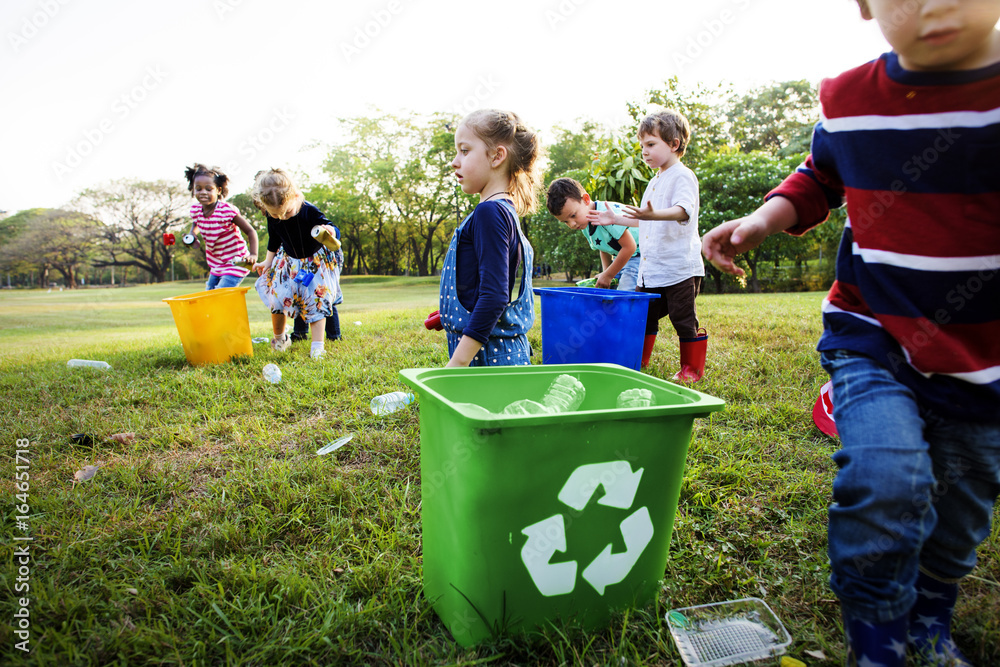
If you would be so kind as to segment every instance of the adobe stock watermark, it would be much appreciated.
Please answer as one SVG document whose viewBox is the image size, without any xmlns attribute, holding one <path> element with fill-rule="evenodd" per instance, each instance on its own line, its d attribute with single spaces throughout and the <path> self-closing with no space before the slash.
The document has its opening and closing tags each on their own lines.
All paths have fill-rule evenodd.
<svg viewBox="0 0 1000 667">
<path fill-rule="evenodd" d="M 53 171 L 60 181 L 77 168 L 138 108 L 147 100 L 154 91 L 162 85 L 168 75 L 159 65 L 147 66 L 139 82 L 115 98 L 110 107 L 110 114 L 106 116 L 95 125 L 81 130 L 82 138 L 66 148 L 65 157 L 60 161 L 53 162 Z"/>
<path fill-rule="evenodd" d="M 70 0 L 38 0 L 37 9 L 23 18 L 15 31 L 8 32 L 8 40 L 15 54 L 25 45 L 36 36 L 59 14 L 61 10 Z"/>
<path fill-rule="evenodd" d="M 895 7 L 891 15 L 880 17 L 878 21 L 881 30 L 896 28 L 902 25 L 906 22 L 915 14 L 921 10 L 921 3 L 917 0 L 907 0 L 907 1 Z"/>
<path fill-rule="evenodd" d="M 750 0 L 731 0 L 731 5 L 735 6 L 736 11 L 730 8 L 724 8 L 714 17 L 703 21 L 700 29 L 689 34 L 682 49 L 675 50 L 672 55 L 673 62 L 679 74 L 686 67 L 691 65 L 718 41 L 732 24 L 736 22 L 739 12 L 746 11 L 750 5 Z"/>
<path fill-rule="evenodd" d="M 396 17 L 402 12 L 403 6 L 401 0 L 390 0 L 384 8 L 373 11 L 369 20 L 360 25 L 355 26 L 354 32 L 350 41 L 340 43 L 340 48 L 345 60 L 349 64 L 366 49 L 386 30 Z"/>
<path fill-rule="evenodd" d="M 962 135 L 951 128 L 940 128 L 932 142 L 921 151 L 915 153 L 900 166 L 900 171 L 907 176 L 910 183 L 917 183 L 941 158 L 948 151 L 961 139 Z M 863 231 L 869 228 L 886 213 L 900 195 L 907 193 L 909 188 L 903 179 L 896 179 L 889 185 L 889 189 L 876 191 L 874 196 L 875 200 L 850 221 L 852 228 Z"/>
<path fill-rule="evenodd" d="M 903 336 L 899 341 L 900 346 L 911 359 L 920 350 L 931 344 L 942 331 L 941 327 L 950 323 L 957 313 L 965 308 L 1000 272 L 1000 256 L 986 256 L 975 259 L 980 264 L 975 271 L 957 283 L 943 297 L 950 307 L 941 307 L 934 312 L 933 317 L 920 317 L 917 323 L 920 329 L 907 336 Z M 888 361 L 893 372 L 912 362 L 895 352 L 889 352 Z M 988 299 L 991 292 L 987 292 Z"/>
<path fill-rule="evenodd" d="M 865 571 L 895 549 L 906 534 L 906 529 L 922 521 L 928 510 L 951 490 L 972 468 L 970 463 L 964 459 L 960 461 L 952 460 L 946 463 L 947 470 L 940 479 L 935 480 L 928 493 L 915 495 L 912 499 L 913 511 L 903 513 L 895 526 L 886 526 L 884 533 L 875 539 L 868 541 L 866 554 L 854 558 L 853 564 L 859 575 L 863 576 Z"/>
<path fill-rule="evenodd" d="M 581 6 L 585 4 L 589 0 L 560 0 L 560 2 L 546 9 L 544 13 L 545 18 L 549 25 L 550 30 L 557 30 L 572 17 Z"/>
<path fill-rule="evenodd" d="M 31 509 L 30 504 L 30 439 L 20 438 L 15 441 L 15 485 L 14 506 L 16 530 L 23 534 L 13 536 L 14 547 L 12 560 L 16 575 L 13 588 L 14 592 L 23 596 L 14 599 L 16 609 L 10 622 L 12 632 L 20 641 L 14 644 L 15 648 L 25 653 L 30 653 L 31 631 L 31 606 L 32 600 L 30 596 L 33 559 L 31 545 L 33 538 L 30 534 Z"/>
<path fill-rule="evenodd" d="M 244 3 L 244 0 L 213 0 L 213 8 L 220 20 L 224 20 L 228 14 L 234 11 Z"/>
<path fill-rule="evenodd" d="M 290 126 L 295 119 L 295 115 L 285 107 L 272 109 L 271 115 L 256 132 L 249 134 L 242 140 L 237 149 L 240 159 L 234 159 L 226 162 L 224 170 L 231 177 L 239 174 L 245 164 L 255 159 L 283 132 Z"/>
<path fill-rule="evenodd" d="M 575 361 L 578 357 L 578 351 L 582 348 L 605 326 L 609 324 L 610 318 L 617 314 L 620 307 L 616 298 L 602 301 L 600 309 L 590 309 L 578 324 L 570 327 L 564 340 L 560 340 L 555 346 L 554 353 L 559 362 L 565 363 Z"/>
<path fill-rule="evenodd" d="M 493 96 L 500 86 L 502 82 L 496 80 L 491 73 L 479 77 L 478 81 L 472 92 L 453 105 L 452 112 L 458 116 L 463 117 L 473 111 L 489 106 L 486 102 Z"/>
</svg>

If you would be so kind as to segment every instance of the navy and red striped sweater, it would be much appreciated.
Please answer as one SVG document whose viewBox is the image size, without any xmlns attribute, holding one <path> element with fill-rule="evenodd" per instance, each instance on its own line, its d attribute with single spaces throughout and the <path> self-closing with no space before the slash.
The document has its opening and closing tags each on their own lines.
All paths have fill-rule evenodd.
<svg viewBox="0 0 1000 667">
<path fill-rule="evenodd" d="M 820 84 L 821 119 L 814 131 L 811 156 L 767 197 L 784 196 L 795 206 L 799 223 L 788 232 L 799 235 L 828 218 L 829 210 L 846 202 L 848 218 L 837 261 L 837 278 L 823 305 L 824 332 L 818 350 L 849 349 L 874 358 L 914 391 L 922 403 L 944 415 L 976 421 L 1000 422 L 1000 121 L 1000 63 L 976 70 L 953 72 L 915 72 L 902 69 L 895 54 L 890 53 Z"/>
</svg>

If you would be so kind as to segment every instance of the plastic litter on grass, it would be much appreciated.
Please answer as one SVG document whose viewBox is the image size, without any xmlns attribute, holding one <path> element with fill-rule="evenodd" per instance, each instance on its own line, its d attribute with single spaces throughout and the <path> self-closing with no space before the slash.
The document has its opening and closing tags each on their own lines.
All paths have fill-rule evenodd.
<svg viewBox="0 0 1000 667">
<path fill-rule="evenodd" d="M 330 453 L 340 448 L 353 439 L 353 433 L 340 438 L 320 448 L 316 453 L 318 456 Z"/>
<path fill-rule="evenodd" d="M 666 614 L 667 624 L 685 664 L 691 667 L 720 667 L 775 657 L 784 654 L 791 641 L 791 637 L 781 622 L 764 601 L 758 598 L 747 598 L 739 600 L 675 609 Z"/>
</svg>

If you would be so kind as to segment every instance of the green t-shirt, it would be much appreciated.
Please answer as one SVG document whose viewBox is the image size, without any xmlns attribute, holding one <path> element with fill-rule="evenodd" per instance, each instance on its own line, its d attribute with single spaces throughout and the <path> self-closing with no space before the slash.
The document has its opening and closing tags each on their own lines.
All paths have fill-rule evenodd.
<svg viewBox="0 0 1000 667">
<path fill-rule="evenodd" d="M 617 256 L 621 250 L 620 237 L 627 231 L 631 234 L 636 242 L 636 249 L 632 256 L 639 256 L 637 229 L 621 225 L 597 225 L 590 224 L 582 231 L 592 249 L 605 252 L 612 256 Z M 609 204 L 612 211 L 617 215 L 623 215 L 623 205 L 613 202 L 596 201 L 597 211 L 605 211 Z"/>
</svg>

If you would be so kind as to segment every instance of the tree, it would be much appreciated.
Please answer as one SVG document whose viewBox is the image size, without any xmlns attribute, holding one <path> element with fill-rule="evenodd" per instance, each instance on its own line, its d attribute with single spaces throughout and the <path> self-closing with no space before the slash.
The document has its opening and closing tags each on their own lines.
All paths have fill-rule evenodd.
<svg viewBox="0 0 1000 667">
<path fill-rule="evenodd" d="M 429 275 L 438 269 L 456 220 L 473 207 L 473 199 L 456 191 L 451 161 L 454 149 L 453 127 L 458 122 L 454 115 L 438 113 L 427 116 L 412 114 L 401 116 L 377 112 L 371 116 L 342 119 L 351 137 L 346 143 L 332 148 L 323 166 L 332 191 L 341 191 L 344 197 L 354 196 L 363 215 L 356 218 L 365 227 L 356 231 L 367 240 L 365 264 L 374 272 L 394 274 L 415 267 L 420 275 Z"/>
<path fill-rule="evenodd" d="M 664 82 L 664 88 L 649 90 L 641 103 L 627 103 L 627 109 L 634 122 L 626 129 L 627 138 L 637 140 L 637 133 L 641 121 L 646 115 L 659 107 L 676 110 L 686 117 L 692 129 L 692 134 L 683 159 L 685 164 L 694 170 L 703 157 L 727 145 L 729 140 L 724 115 L 720 108 L 722 101 L 732 94 L 731 89 L 721 84 L 713 88 L 700 83 L 692 90 L 684 89 L 676 76 Z M 635 156 L 641 159 L 641 151 Z"/>
<path fill-rule="evenodd" d="M 548 183 L 562 176 L 570 170 L 588 169 L 598 145 L 599 138 L 603 132 L 601 127 L 595 122 L 590 120 L 578 119 L 579 129 L 573 130 L 558 126 L 553 129 L 554 141 L 547 149 L 548 159 L 545 175 L 545 182 Z"/>
<path fill-rule="evenodd" d="M 635 205 L 639 204 L 645 188 L 654 172 L 641 158 L 641 148 L 638 141 L 611 137 L 600 139 L 589 173 L 583 183 L 585 188 L 593 199 Z"/>
<path fill-rule="evenodd" d="M 69 289 L 76 288 L 79 271 L 91 257 L 96 247 L 101 230 L 98 222 L 77 212 L 54 209 L 32 209 L 16 222 L 20 229 L 19 233 L 5 242 L 0 250 L 0 264 L 6 269 L 23 273 L 30 269 L 37 269 L 42 277 L 42 285 L 46 284 L 51 270 L 59 271 Z"/>
<path fill-rule="evenodd" d="M 795 155 L 809 150 L 812 129 L 818 119 L 818 103 L 816 89 L 805 80 L 775 83 L 749 91 L 744 94 L 732 96 L 726 113 L 732 137 L 743 152 L 762 151 L 781 156 Z"/>
<path fill-rule="evenodd" d="M 699 218 L 699 232 L 701 236 L 723 222 L 743 217 L 754 211 L 763 201 L 765 195 L 782 181 L 804 157 L 781 158 L 762 152 L 741 153 L 729 148 L 709 155 L 701 163 L 698 174 L 701 203 Z M 737 257 L 750 269 L 750 287 L 752 292 L 761 292 L 761 285 L 758 270 L 762 262 L 773 261 L 803 253 L 809 242 L 786 234 L 776 234 L 767 238 L 760 246 Z M 705 266 L 715 283 L 717 292 L 723 291 L 723 274 L 710 265 Z"/>
<path fill-rule="evenodd" d="M 147 271 L 157 283 L 166 280 L 170 266 L 173 249 L 163 243 L 163 233 L 179 232 L 188 220 L 187 213 L 191 198 L 185 187 L 178 182 L 160 181 L 155 182 L 124 179 L 102 188 L 89 189 L 82 192 L 74 202 L 74 208 L 104 223 L 102 248 L 107 258 L 95 260 L 95 267 L 117 266 L 126 267 L 132 266 Z"/>
<path fill-rule="evenodd" d="M 0 269 L 7 274 L 7 281 L 10 285 L 11 276 L 27 276 L 29 281 L 38 268 L 38 264 L 32 261 L 32 256 L 21 251 L 13 249 L 12 245 L 16 242 L 18 237 L 30 228 L 31 221 L 45 214 L 47 209 L 38 208 L 24 210 L 0 220 Z"/>
<path fill-rule="evenodd" d="M 335 187 L 325 184 L 316 184 L 304 192 L 306 199 L 318 207 L 332 224 L 340 229 L 345 264 L 344 274 L 359 273 L 371 273 L 366 261 L 366 246 L 370 239 L 368 232 L 369 222 L 366 214 L 362 209 L 362 203 L 360 197 L 342 184 Z"/>
</svg>

